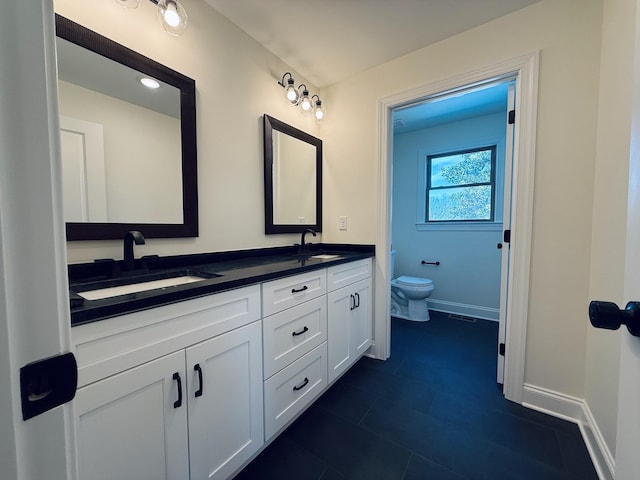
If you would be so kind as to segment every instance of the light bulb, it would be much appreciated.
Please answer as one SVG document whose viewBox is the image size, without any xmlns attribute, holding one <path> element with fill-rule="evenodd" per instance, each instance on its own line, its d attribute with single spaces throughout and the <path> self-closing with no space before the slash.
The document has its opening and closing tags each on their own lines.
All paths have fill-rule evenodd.
<svg viewBox="0 0 640 480">
<path fill-rule="evenodd" d="M 312 107 L 312 104 L 308 96 L 303 96 L 303 97 L 300 103 L 301 107 L 304 111 L 310 111 Z"/>
<path fill-rule="evenodd" d="M 317 121 L 318 121 L 322 120 L 324 116 L 324 112 L 321 106 L 317 106 L 314 112 L 314 115 Z"/>
<path fill-rule="evenodd" d="M 157 0 L 158 9 L 157 11 L 159 21 L 165 30 L 172 35 L 179 36 L 183 34 L 187 27 L 188 18 L 186 12 L 178 0 Z"/>
<path fill-rule="evenodd" d="M 167 24 L 172 27 L 176 27 L 180 24 L 181 20 L 176 8 L 175 2 L 168 1 L 166 9 L 164 12 L 164 18 Z"/>
<path fill-rule="evenodd" d="M 298 88 L 299 89 L 303 88 L 302 93 L 302 95 L 300 99 L 299 104 L 304 112 L 310 112 L 312 108 L 312 104 L 311 99 L 309 96 L 309 92 L 306 85 L 305 84 L 301 84 Z"/>
<path fill-rule="evenodd" d="M 295 88 L 293 79 L 289 79 L 288 84 L 285 91 L 287 99 L 291 104 L 292 105 L 297 105 L 299 99 L 299 95 L 297 89 Z"/>
</svg>

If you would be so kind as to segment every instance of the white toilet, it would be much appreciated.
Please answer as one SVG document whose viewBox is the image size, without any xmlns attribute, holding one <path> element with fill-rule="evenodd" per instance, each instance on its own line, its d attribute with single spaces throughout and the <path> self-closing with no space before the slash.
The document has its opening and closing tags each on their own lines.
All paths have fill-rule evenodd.
<svg viewBox="0 0 640 480">
<path fill-rule="evenodd" d="M 401 276 L 391 281 L 391 314 L 392 316 L 415 321 L 426 321 L 430 320 L 427 302 L 426 299 L 430 296 L 434 289 L 433 283 L 430 279 L 417 277 L 405 276 Z M 391 275 L 393 279 L 395 263 L 395 250 L 391 250 Z"/>
</svg>

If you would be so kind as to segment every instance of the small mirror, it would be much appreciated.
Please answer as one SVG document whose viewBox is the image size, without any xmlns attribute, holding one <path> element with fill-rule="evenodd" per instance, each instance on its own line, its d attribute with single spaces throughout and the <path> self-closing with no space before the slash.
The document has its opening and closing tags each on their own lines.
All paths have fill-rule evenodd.
<svg viewBox="0 0 640 480">
<path fill-rule="evenodd" d="M 264 119 L 264 148 L 265 208 L 265 234 L 298 233 L 308 228 L 320 232 L 322 228 L 322 140 L 308 134 L 265 114 Z"/>
<path fill-rule="evenodd" d="M 195 81 L 63 17 L 56 15 L 59 102 L 63 172 L 63 198 L 68 240 L 122 239 L 128 230 L 141 230 L 147 238 L 193 237 L 198 235 L 195 119 Z M 143 86 L 142 79 L 150 79 L 156 83 L 154 89 Z"/>
</svg>

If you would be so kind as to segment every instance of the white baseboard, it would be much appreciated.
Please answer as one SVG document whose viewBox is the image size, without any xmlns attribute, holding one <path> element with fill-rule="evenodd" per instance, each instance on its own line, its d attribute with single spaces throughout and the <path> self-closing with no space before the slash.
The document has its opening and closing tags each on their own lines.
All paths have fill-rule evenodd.
<svg viewBox="0 0 640 480">
<path fill-rule="evenodd" d="M 447 301 L 430 298 L 428 298 L 427 301 L 429 309 L 431 310 L 473 317 L 486 320 L 499 321 L 499 309 Z"/>
<path fill-rule="evenodd" d="M 566 420 L 576 423 L 578 426 L 600 480 L 614 480 L 615 461 L 586 402 L 582 399 L 528 384 L 524 385 L 523 406 Z"/>
</svg>

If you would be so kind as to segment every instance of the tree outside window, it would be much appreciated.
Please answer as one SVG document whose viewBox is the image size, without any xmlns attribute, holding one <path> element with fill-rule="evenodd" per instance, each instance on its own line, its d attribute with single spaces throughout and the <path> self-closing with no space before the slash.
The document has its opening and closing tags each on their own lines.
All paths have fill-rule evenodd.
<svg viewBox="0 0 640 480">
<path fill-rule="evenodd" d="M 427 189 L 426 222 L 465 221 L 494 221 L 496 145 L 467 150 L 427 156 Z"/>
</svg>

